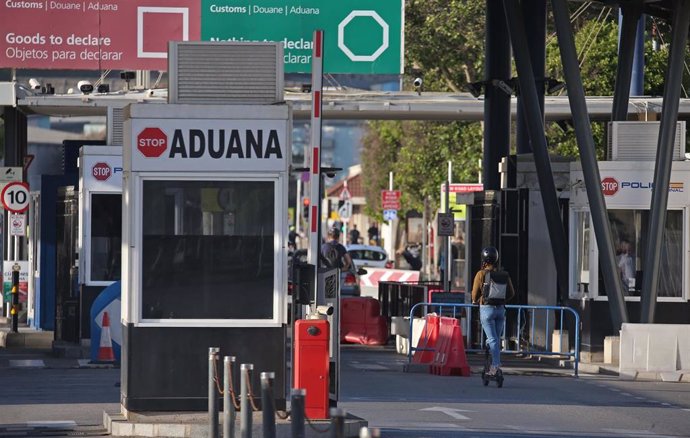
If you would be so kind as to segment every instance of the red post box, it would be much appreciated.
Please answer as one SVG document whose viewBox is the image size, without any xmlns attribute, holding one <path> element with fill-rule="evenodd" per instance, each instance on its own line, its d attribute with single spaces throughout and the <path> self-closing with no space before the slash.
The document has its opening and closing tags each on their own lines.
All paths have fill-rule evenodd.
<svg viewBox="0 0 690 438">
<path fill-rule="evenodd" d="M 297 320 L 295 324 L 294 361 L 294 388 L 306 389 L 305 406 L 305 415 L 311 419 L 327 419 L 329 406 L 329 324 L 327 320 Z"/>
</svg>

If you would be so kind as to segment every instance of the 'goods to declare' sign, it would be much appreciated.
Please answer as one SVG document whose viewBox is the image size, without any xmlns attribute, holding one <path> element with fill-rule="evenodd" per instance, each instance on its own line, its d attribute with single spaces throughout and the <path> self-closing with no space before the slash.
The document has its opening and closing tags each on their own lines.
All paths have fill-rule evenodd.
<svg viewBox="0 0 690 438">
<path fill-rule="evenodd" d="M 101 70 L 112 69 L 166 70 L 168 41 L 198 41 L 200 37 L 200 0 L 7 0 L 0 2 L 0 67 Z"/>
</svg>

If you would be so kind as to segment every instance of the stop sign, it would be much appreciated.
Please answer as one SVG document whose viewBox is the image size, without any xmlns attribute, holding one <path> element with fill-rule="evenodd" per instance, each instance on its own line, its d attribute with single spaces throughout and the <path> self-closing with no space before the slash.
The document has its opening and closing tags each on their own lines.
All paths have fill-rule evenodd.
<svg viewBox="0 0 690 438">
<path fill-rule="evenodd" d="M 137 137 L 137 149 L 146 157 L 153 158 L 160 157 L 167 149 L 167 137 L 163 131 L 158 128 L 153 128 L 149 127 L 142 130 Z"/>
<path fill-rule="evenodd" d="M 111 176 L 112 172 L 111 167 L 107 163 L 103 162 L 98 162 L 93 166 L 92 170 L 92 174 L 97 180 L 101 181 L 105 181 Z"/>
<path fill-rule="evenodd" d="M 619 183 L 615 178 L 611 177 L 607 177 L 602 179 L 601 183 L 602 191 L 605 196 L 611 196 L 618 192 L 619 187 Z"/>
</svg>

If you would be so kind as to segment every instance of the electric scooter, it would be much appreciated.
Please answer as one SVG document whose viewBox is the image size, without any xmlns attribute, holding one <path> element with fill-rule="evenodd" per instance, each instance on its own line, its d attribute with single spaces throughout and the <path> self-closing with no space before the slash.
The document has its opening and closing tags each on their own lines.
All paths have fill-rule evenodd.
<svg viewBox="0 0 690 438">
<path fill-rule="evenodd" d="M 488 385 L 490 381 L 495 381 L 498 388 L 502 388 L 504 380 L 503 374 L 500 368 L 497 371 L 495 375 L 490 375 L 489 372 L 491 364 L 491 354 L 487 345 L 485 348 L 485 361 L 483 370 L 481 375 L 484 387 Z"/>
</svg>

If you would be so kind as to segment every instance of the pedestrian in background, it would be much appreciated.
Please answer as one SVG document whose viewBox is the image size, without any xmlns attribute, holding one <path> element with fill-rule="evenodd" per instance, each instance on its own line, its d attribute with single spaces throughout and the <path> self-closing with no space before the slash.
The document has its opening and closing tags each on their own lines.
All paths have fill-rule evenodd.
<svg viewBox="0 0 690 438">
<path fill-rule="evenodd" d="M 380 246 L 379 234 L 379 230 L 375 222 L 369 228 L 367 231 L 369 240 L 369 243 L 375 245 Z"/>
<path fill-rule="evenodd" d="M 495 376 L 501 365 L 500 356 L 501 346 L 500 342 L 505 322 L 505 303 L 515 295 L 514 289 L 508 273 L 498 268 L 499 253 L 495 247 L 488 246 L 483 249 L 481 255 L 482 265 L 480 270 L 475 274 L 472 291 L 472 304 L 480 304 L 480 319 L 486 338 L 486 342 L 490 352 L 492 361 L 488 374 Z"/>
<path fill-rule="evenodd" d="M 349 243 L 352 244 L 358 244 L 359 242 L 360 233 L 357 229 L 357 226 L 353 224 L 353 228 L 349 231 Z"/>
</svg>

